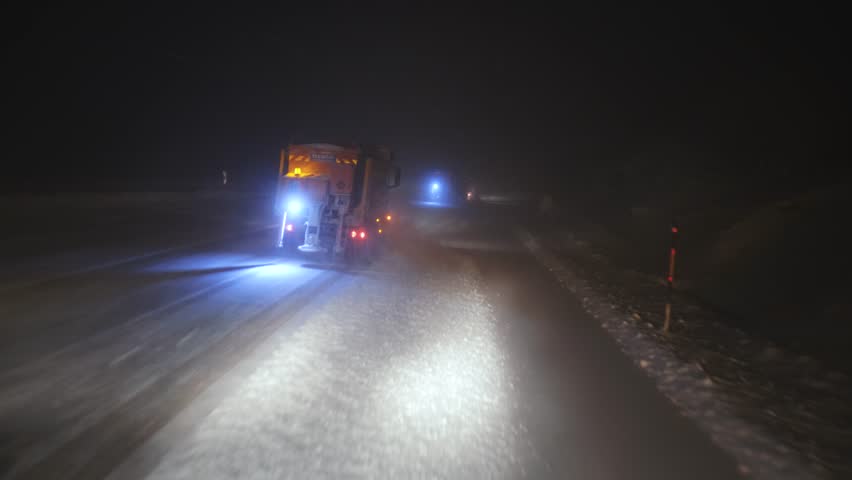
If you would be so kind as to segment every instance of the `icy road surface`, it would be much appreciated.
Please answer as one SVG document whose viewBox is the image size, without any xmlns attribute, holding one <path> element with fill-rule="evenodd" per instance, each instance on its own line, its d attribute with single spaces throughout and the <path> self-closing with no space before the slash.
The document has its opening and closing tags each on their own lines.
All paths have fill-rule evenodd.
<svg viewBox="0 0 852 480">
<path fill-rule="evenodd" d="M 2 471 L 10 478 L 332 478 L 526 478 L 629 479 L 737 478 L 735 464 L 657 392 L 652 382 L 624 356 L 614 342 L 506 231 L 505 216 L 475 212 L 414 209 L 406 215 L 407 234 L 395 237 L 395 248 L 369 267 L 348 271 L 268 256 L 261 234 L 57 280 L 45 285 L 3 294 L 4 347 L 0 389 L 0 419 L 4 425 Z"/>
</svg>

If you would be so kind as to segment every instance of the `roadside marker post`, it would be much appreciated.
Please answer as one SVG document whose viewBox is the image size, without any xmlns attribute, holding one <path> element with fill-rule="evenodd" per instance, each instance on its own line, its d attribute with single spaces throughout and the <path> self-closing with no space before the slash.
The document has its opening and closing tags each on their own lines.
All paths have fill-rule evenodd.
<svg viewBox="0 0 852 480">
<path fill-rule="evenodd" d="M 671 225 L 671 243 L 669 255 L 669 261 L 667 277 L 667 302 L 665 306 L 665 315 L 663 328 L 663 332 L 668 333 L 671 326 L 671 319 L 673 292 L 673 286 L 675 271 L 675 265 L 677 249 L 677 240 L 679 232 L 679 228 L 676 222 L 674 220 Z"/>
</svg>

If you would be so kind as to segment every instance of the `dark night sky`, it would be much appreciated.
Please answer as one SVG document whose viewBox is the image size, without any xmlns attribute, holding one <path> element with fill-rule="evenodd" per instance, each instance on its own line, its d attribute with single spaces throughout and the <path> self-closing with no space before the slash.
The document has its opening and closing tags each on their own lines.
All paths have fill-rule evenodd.
<svg viewBox="0 0 852 480">
<path fill-rule="evenodd" d="M 848 156 L 849 104 L 845 36 L 831 12 L 765 9 L 723 9 L 709 5 L 680 11 L 613 8 L 529 12 L 450 9 L 364 11 L 353 9 L 251 11 L 211 8 L 115 10 L 68 7 L 21 12 L 6 19 L 5 129 L 8 165 L 22 176 L 101 177 L 190 176 L 224 167 L 254 173 L 274 170 L 276 151 L 292 135 L 297 141 L 330 139 L 388 143 L 397 149 L 400 160 L 410 165 L 475 170 L 488 163 L 517 174 L 520 160 L 529 179 L 542 178 L 543 165 L 559 165 L 564 174 L 631 161 L 654 163 L 661 152 L 711 152 L 707 155 L 683 155 L 685 169 L 759 170 L 781 164 L 824 168 Z"/>
</svg>

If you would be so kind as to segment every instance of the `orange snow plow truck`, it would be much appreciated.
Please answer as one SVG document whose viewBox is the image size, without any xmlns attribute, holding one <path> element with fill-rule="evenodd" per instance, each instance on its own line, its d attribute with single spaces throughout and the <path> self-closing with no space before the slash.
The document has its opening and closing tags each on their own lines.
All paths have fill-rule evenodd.
<svg viewBox="0 0 852 480">
<path fill-rule="evenodd" d="M 324 253 L 330 257 L 351 260 L 367 257 L 382 235 L 386 235 L 393 216 L 389 209 L 389 191 L 400 184 L 400 169 L 394 165 L 391 150 L 381 146 L 343 146 L 327 144 L 302 144 L 288 146 L 281 150 L 278 183 L 275 201 L 275 211 L 282 221 L 278 247 L 309 253 Z"/>
</svg>

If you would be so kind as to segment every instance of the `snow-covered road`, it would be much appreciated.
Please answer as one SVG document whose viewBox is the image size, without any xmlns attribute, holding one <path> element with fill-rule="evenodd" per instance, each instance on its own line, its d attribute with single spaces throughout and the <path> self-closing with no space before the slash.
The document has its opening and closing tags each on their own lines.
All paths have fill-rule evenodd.
<svg viewBox="0 0 852 480">
<path fill-rule="evenodd" d="M 269 256 L 264 235 L 205 246 L 62 279 L 31 289 L 3 292 L 3 363 L 0 372 L 0 420 L 3 424 L 1 473 L 20 478 L 372 478 L 737 478 L 735 463 L 672 406 L 591 317 L 534 262 L 508 230 L 500 213 L 411 209 L 406 216 L 406 233 L 395 238 L 395 248 L 367 268 L 345 271 Z"/>
</svg>

